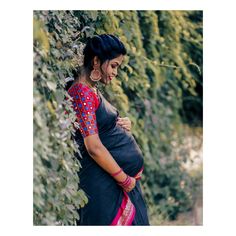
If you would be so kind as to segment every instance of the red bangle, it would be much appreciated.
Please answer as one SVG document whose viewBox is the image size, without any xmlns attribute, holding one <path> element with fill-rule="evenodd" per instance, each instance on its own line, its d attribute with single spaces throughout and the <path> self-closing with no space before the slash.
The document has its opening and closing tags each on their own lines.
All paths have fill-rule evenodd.
<svg viewBox="0 0 236 236">
<path fill-rule="evenodd" d="M 125 186 L 129 181 L 129 176 L 127 175 L 125 180 L 122 182 L 118 182 L 119 184 Z"/>
<path fill-rule="evenodd" d="M 129 186 L 131 182 L 131 177 L 127 175 L 126 179 L 122 182 L 118 182 L 119 185 L 124 188 Z"/>
<path fill-rule="evenodd" d="M 122 167 L 120 170 L 110 175 L 114 177 L 115 176 L 119 174 L 123 171 Z"/>
<path fill-rule="evenodd" d="M 117 183 L 119 184 L 125 184 L 128 180 L 129 176 L 127 175 L 126 174 L 126 179 L 124 181 L 120 182 Z"/>
</svg>

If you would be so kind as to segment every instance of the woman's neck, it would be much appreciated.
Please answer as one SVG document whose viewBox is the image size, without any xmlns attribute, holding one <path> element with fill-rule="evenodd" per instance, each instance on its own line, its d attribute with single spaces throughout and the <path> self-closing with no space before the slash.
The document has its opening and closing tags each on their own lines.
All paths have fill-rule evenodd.
<svg viewBox="0 0 236 236">
<path fill-rule="evenodd" d="M 89 87 L 94 88 L 95 88 L 95 87 L 97 83 L 97 82 L 92 81 L 89 76 L 89 75 L 90 74 L 85 71 L 83 71 L 80 76 L 78 80 L 79 82 L 86 83 Z"/>
</svg>

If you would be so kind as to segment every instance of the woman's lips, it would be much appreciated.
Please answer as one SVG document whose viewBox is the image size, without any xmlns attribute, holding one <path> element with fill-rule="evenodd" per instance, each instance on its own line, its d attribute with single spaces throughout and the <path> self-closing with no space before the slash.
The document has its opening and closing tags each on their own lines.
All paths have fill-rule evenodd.
<svg viewBox="0 0 236 236">
<path fill-rule="evenodd" d="M 109 76 L 109 78 L 108 76 L 109 80 L 112 80 L 113 78 Z"/>
</svg>

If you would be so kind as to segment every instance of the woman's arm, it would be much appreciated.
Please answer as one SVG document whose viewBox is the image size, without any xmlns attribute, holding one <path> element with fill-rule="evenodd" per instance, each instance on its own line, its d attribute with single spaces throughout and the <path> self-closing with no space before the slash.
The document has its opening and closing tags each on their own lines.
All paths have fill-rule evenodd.
<svg viewBox="0 0 236 236">
<path fill-rule="evenodd" d="M 95 161 L 101 167 L 113 177 L 124 190 L 128 192 L 132 190 L 135 186 L 136 180 L 133 178 L 128 176 L 122 171 L 120 171 L 120 168 L 109 152 L 102 143 L 98 135 L 98 131 L 95 112 L 97 108 L 98 103 L 98 99 L 96 94 L 87 86 L 82 84 L 76 84 L 70 88 L 69 93 L 73 100 L 73 106 L 76 113 L 77 118 L 77 122 L 79 123 L 81 135 L 83 136 L 86 149 L 90 155 Z M 120 174 L 114 174 L 118 172 Z"/>
<path fill-rule="evenodd" d="M 111 175 L 119 171 L 120 167 L 106 148 L 102 143 L 98 135 L 96 133 L 95 135 L 91 135 L 84 138 L 84 142 L 87 150 L 90 155 L 98 165 Z M 117 175 L 113 177 L 117 182 L 123 182 L 126 180 L 127 174 L 123 171 Z M 131 181 L 130 185 L 126 188 L 123 189 L 128 192 L 132 190 L 135 186 L 136 182 L 135 178 L 131 177 Z"/>
</svg>

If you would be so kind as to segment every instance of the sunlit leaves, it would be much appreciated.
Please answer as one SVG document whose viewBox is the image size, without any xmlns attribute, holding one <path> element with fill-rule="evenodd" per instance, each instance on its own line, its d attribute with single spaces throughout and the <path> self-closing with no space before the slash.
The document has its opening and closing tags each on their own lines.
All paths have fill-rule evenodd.
<svg viewBox="0 0 236 236">
<path fill-rule="evenodd" d="M 71 121 L 75 120 L 75 116 L 73 112 L 70 113 L 70 121 L 65 113 L 65 106 L 69 111 L 71 105 L 69 101 L 65 104 L 64 78 L 71 75 L 75 65 L 69 61 L 79 56 L 72 49 L 75 41 L 71 42 L 74 35 L 74 31 L 79 24 L 78 20 L 72 16 L 71 12 L 63 12 L 45 11 L 43 12 L 34 12 L 34 93 L 34 102 L 33 106 L 34 110 L 34 224 L 39 225 L 74 225 L 76 218 L 79 218 L 77 210 L 86 203 L 87 199 L 85 195 L 77 194 L 79 181 L 77 174 L 80 168 L 80 163 L 74 157 L 74 152 L 78 150 L 71 138 L 71 133 L 73 129 Z"/>
</svg>

